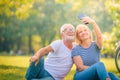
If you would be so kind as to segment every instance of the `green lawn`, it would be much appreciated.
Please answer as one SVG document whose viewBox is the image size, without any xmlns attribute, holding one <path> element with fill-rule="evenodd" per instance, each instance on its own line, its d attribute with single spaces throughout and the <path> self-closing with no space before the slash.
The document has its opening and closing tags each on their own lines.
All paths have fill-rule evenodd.
<svg viewBox="0 0 120 80">
<path fill-rule="evenodd" d="M 27 56 L 0 56 L 0 79 L 3 80 L 25 80 L 25 73 L 29 64 L 29 58 L 31 57 Z M 111 58 L 107 59 L 103 58 L 105 59 L 103 59 L 102 57 L 101 61 L 104 62 L 107 69 L 107 71 L 115 73 L 115 75 L 119 76 L 120 78 L 120 73 L 117 72 L 114 62 L 114 59 L 109 59 Z M 70 72 L 66 77 L 65 80 L 72 80 L 73 78 L 73 77 L 75 70 L 75 66 L 73 66 Z"/>
</svg>

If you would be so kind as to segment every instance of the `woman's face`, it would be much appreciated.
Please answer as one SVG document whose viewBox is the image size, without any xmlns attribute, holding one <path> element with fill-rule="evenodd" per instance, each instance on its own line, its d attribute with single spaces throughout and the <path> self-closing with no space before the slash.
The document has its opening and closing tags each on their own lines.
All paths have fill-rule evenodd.
<svg viewBox="0 0 120 80">
<path fill-rule="evenodd" d="M 78 38 L 79 40 L 83 41 L 89 39 L 90 39 L 90 32 L 87 27 L 82 26 L 84 27 L 79 27 L 77 32 Z"/>
</svg>

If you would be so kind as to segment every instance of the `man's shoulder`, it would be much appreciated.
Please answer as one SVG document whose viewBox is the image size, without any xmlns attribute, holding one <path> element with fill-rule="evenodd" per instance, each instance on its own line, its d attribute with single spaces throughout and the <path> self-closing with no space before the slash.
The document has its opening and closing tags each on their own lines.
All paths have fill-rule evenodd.
<svg viewBox="0 0 120 80">
<path fill-rule="evenodd" d="M 57 40 L 55 40 L 51 43 L 61 43 L 63 41 L 59 39 Z"/>
<path fill-rule="evenodd" d="M 52 46 L 56 47 L 61 45 L 62 44 L 62 40 L 58 39 L 60 40 L 56 40 L 51 43 L 50 46 Z"/>
</svg>

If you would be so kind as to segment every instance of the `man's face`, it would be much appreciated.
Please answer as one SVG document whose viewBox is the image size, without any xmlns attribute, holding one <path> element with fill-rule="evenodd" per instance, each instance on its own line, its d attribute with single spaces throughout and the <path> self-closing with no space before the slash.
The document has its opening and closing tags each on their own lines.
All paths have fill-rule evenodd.
<svg viewBox="0 0 120 80">
<path fill-rule="evenodd" d="M 71 41 L 75 40 L 74 39 L 75 34 L 75 30 L 73 26 L 69 25 L 65 27 L 63 31 L 63 36 L 64 40 Z"/>
</svg>

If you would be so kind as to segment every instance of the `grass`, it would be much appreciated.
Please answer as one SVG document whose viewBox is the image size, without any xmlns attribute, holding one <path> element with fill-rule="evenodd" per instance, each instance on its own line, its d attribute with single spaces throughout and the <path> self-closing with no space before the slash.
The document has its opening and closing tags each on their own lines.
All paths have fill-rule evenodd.
<svg viewBox="0 0 120 80">
<path fill-rule="evenodd" d="M 0 56 L 0 79 L 3 80 L 9 80 L 7 79 L 12 80 L 25 80 L 25 75 L 27 68 L 29 65 L 29 60 L 30 56 Z M 119 76 L 120 78 L 120 72 L 119 74 L 116 68 L 114 63 L 114 59 L 108 58 L 107 59 L 103 58 L 102 57 L 101 61 L 104 62 L 105 65 L 107 69 L 107 71 L 115 73 L 115 75 Z M 75 65 L 74 65 L 69 73 L 65 78 L 65 80 L 72 80 L 75 72 Z"/>
</svg>

